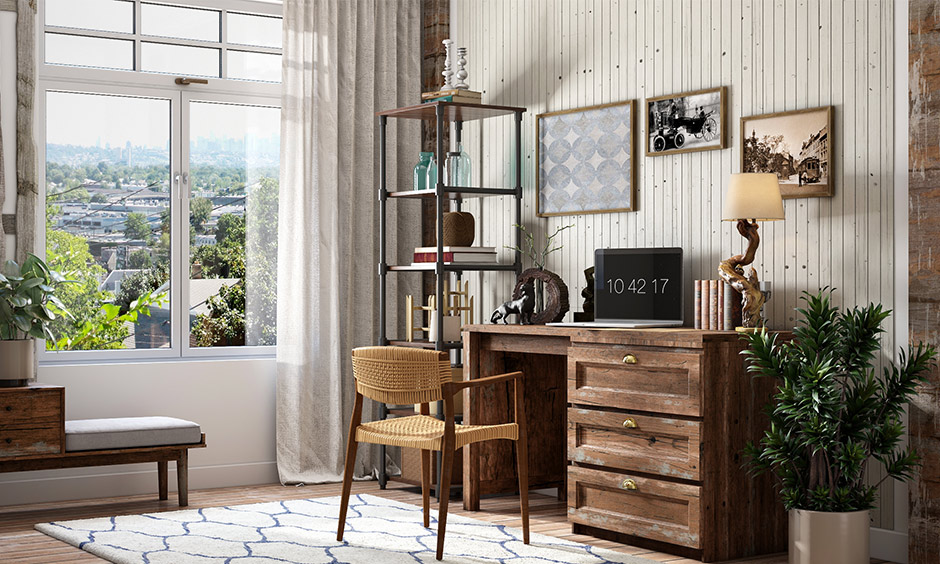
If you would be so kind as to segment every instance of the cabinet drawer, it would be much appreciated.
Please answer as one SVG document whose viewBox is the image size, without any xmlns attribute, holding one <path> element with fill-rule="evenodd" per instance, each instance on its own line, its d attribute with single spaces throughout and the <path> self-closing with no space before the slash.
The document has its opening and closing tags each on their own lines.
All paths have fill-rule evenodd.
<svg viewBox="0 0 940 564">
<path fill-rule="evenodd" d="M 568 399 L 570 403 L 604 406 L 643 411 L 693 416 L 701 416 L 701 374 L 702 354 L 694 352 L 675 352 L 670 349 L 642 348 L 618 345 L 600 346 L 586 346 L 574 345 L 569 348 L 568 361 Z"/>
<path fill-rule="evenodd" d="M 701 548 L 700 523 L 700 487 L 618 473 L 571 466 L 568 473 L 568 518 L 573 522 L 644 538 L 694 548 Z M 636 489 L 626 489 L 633 484 Z"/>
<path fill-rule="evenodd" d="M 20 388 L 13 390 L 0 390 L 0 428 L 55 424 L 61 420 L 64 412 L 62 404 L 63 393 L 61 388 Z"/>
<path fill-rule="evenodd" d="M 620 413 L 578 408 L 568 408 L 568 457 L 571 461 L 631 471 L 651 473 L 690 480 L 700 480 L 700 422 L 629 413 Z"/>
<path fill-rule="evenodd" d="M 36 454 L 62 453 L 61 430 L 58 426 L 49 426 L 47 427 L 25 428 L 13 429 L 4 427 L 0 428 L 0 458 Z"/>
</svg>

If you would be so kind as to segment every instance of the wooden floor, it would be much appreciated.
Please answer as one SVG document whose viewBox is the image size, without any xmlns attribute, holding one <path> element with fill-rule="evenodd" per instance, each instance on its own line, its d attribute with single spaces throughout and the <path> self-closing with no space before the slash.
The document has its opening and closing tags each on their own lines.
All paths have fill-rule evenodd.
<svg viewBox="0 0 940 564">
<path fill-rule="evenodd" d="M 104 561 L 79 549 L 35 531 L 33 525 L 39 522 L 178 510 L 175 494 L 171 493 L 169 501 L 158 501 L 155 494 L 149 495 L 17 506 L 0 507 L 0 563 L 43 564 Z M 655 561 L 676 564 L 693 564 L 697 561 L 619 544 L 581 535 L 573 535 L 566 519 L 566 506 L 554 497 L 534 494 L 530 498 L 530 525 L 533 532 L 544 534 L 616 550 Z M 283 500 L 335 496 L 340 494 L 339 483 L 299 487 L 273 485 L 200 490 L 190 491 L 190 509 Z M 517 496 L 481 500 L 481 512 L 465 512 L 459 502 L 450 504 L 451 512 L 490 522 L 497 522 L 513 527 L 521 527 Z M 421 502 L 419 489 L 390 482 L 388 489 L 381 491 L 375 481 L 353 483 L 353 493 L 368 493 L 419 506 Z M 780 564 L 786 562 L 786 554 L 744 560 L 750 564 Z"/>
</svg>

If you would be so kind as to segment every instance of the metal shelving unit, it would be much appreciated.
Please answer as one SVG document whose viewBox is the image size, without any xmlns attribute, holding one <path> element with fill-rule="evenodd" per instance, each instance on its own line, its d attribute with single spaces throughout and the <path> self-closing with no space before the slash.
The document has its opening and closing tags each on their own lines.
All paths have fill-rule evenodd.
<svg viewBox="0 0 940 564">
<path fill-rule="evenodd" d="M 434 198 L 436 202 L 436 215 L 437 233 L 443 233 L 444 201 L 454 201 L 456 211 L 460 211 L 463 199 L 493 196 L 513 196 L 515 200 L 515 224 L 521 225 L 522 177 L 522 114 L 527 110 L 519 107 L 443 102 L 433 102 L 378 112 L 379 122 L 379 147 L 380 261 L 378 267 L 379 282 L 380 326 L 379 345 L 411 346 L 435 350 L 456 350 L 459 359 L 462 342 L 444 342 L 443 315 L 437 315 L 437 340 L 411 342 L 387 339 L 386 330 L 386 294 L 388 273 L 433 271 L 436 275 L 436 303 L 444 304 L 444 279 L 450 273 L 455 273 L 459 283 L 462 272 L 497 271 L 512 271 L 519 275 L 522 269 L 522 254 L 516 250 L 513 264 L 444 264 L 443 239 L 437 240 L 437 262 L 424 265 L 389 265 L 387 261 L 386 234 L 387 224 L 386 217 L 388 198 Z M 510 115 L 514 116 L 515 148 L 515 182 L 512 188 L 445 186 L 444 162 L 446 154 L 443 135 L 445 123 L 450 123 L 458 141 L 465 121 L 473 121 Z M 414 191 L 389 191 L 387 182 L 386 139 L 387 125 L 389 118 L 435 120 L 437 128 L 436 146 L 438 181 L 434 190 Z M 380 448 L 379 482 L 381 489 L 385 488 L 388 480 L 385 470 L 385 446 Z M 382 404 L 379 415 L 384 419 L 390 414 L 397 415 L 405 411 Z M 518 249 L 522 246 L 522 230 L 515 228 L 515 243 Z M 441 463 L 438 456 L 438 484 L 440 480 Z M 440 401 L 437 410 L 440 417 L 444 410 Z"/>
</svg>

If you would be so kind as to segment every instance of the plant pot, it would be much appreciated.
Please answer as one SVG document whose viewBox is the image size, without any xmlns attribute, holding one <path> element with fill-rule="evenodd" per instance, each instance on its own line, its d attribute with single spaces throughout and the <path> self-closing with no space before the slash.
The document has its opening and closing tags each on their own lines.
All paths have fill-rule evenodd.
<svg viewBox="0 0 940 564">
<path fill-rule="evenodd" d="M 34 365 L 35 339 L 23 339 L 21 340 L 0 340 L 0 387 L 16 387 L 26 385 L 33 375 Z"/>
<path fill-rule="evenodd" d="M 789 511 L 789 564 L 870 564 L 870 512 L 866 510 L 850 512 L 823 512 L 794 509 Z"/>
</svg>

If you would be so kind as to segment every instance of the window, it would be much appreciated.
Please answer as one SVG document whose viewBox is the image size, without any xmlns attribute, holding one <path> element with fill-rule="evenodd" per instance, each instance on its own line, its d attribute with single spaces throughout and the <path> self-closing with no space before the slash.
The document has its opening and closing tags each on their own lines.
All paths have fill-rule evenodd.
<svg viewBox="0 0 940 564">
<path fill-rule="evenodd" d="M 39 74 L 39 99 L 43 138 L 45 205 L 44 245 L 49 264 L 76 282 L 61 287 L 62 298 L 73 317 L 56 320 L 57 343 L 49 342 L 42 362 L 221 355 L 272 354 L 275 341 L 278 174 L 280 153 L 280 7 L 243 0 L 176 1 L 171 4 L 125 0 L 48 0 L 41 5 L 43 62 Z M 204 78 L 208 83 L 178 84 L 180 78 Z"/>
</svg>

